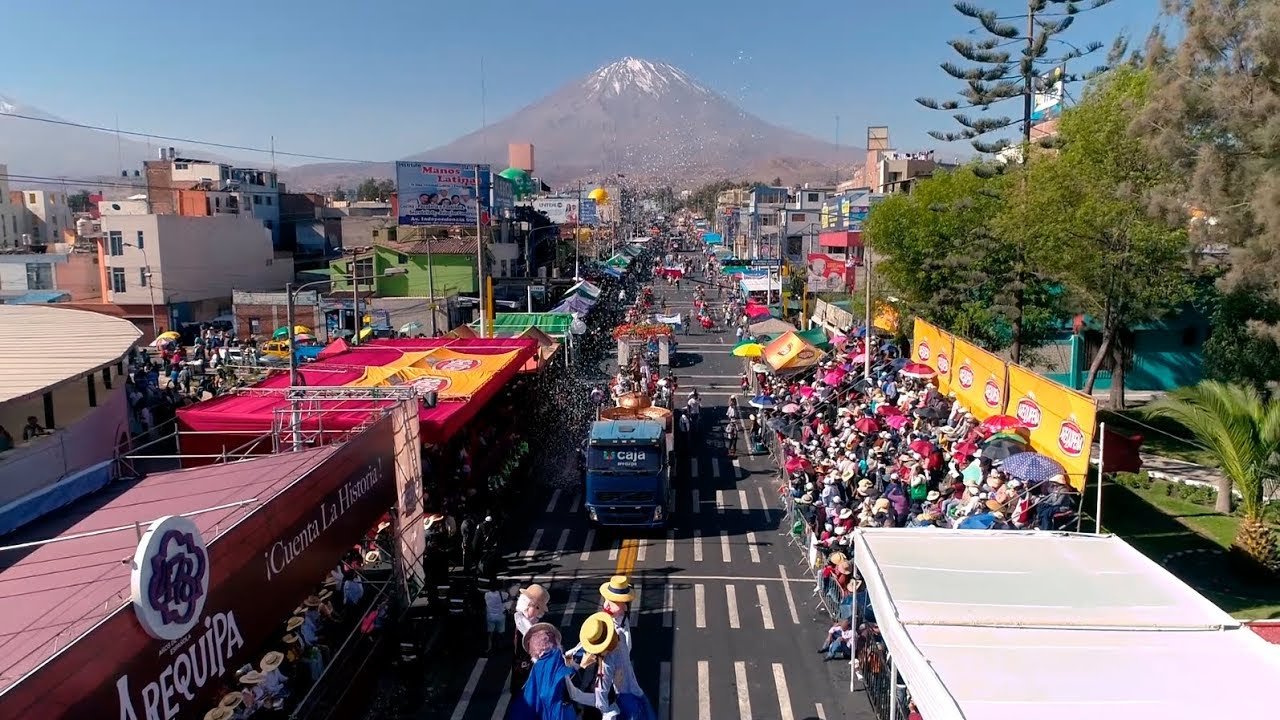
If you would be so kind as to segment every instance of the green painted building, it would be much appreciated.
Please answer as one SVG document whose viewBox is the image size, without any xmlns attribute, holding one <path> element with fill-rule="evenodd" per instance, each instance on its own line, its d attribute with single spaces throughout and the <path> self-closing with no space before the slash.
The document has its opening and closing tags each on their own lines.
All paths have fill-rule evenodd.
<svg viewBox="0 0 1280 720">
<path fill-rule="evenodd" d="M 362 289 L 383 297 L 412 297 L 445 296 L 456 294 L 476 296 L 477 292 L 475 239 L 456 239 L 450 238 L 409 242 L 387 241 L 376 244 L 370 252 L 359 256 L 356 262 L 356 276 Z M 350 272 L 352 257 L 344 257 L 330 262 L 333 277 L 332 290 L 337 291 L 351 291 Z M 387 269 L 404 268 L 405 273 L 385 276 Z M 434 293 L 429 278 L 434 280 Z"/>
</svg>

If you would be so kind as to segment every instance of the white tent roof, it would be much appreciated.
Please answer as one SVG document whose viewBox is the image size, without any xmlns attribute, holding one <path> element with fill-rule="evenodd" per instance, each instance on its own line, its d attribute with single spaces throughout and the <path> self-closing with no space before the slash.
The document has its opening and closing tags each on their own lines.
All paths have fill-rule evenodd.
<svg viewBox="0 0 1280 720">
<path fill-rule="evenodd" d="M 777 291 L 781 289 L 781 283 L 777 278 L 765 277 L 744 277 L 741 281 L 741 285 L 744 290 L 748 292 L 763 292 L 772 290 Z"/>
<path fill-rule="evenodd" d="M 859 529 L 855 535 L 855 563 L 864 580 L 884 640 L 920 711 L 928 720 L 1166 720 L 1250 717 L 1274 702 L 1269 688 L 1280 687 L 1280 660 L 1261 638 L 1117 537 L 1025 532 L 926 529 Z"/>
</svg>

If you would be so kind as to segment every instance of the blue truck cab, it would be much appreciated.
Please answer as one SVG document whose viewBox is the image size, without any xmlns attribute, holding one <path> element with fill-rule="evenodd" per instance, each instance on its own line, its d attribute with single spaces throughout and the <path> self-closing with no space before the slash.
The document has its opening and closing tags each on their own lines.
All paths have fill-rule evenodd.
<svg viewBox="0 0 1280 720">
<path fill-rule="evenodd" d="M 672 435 L 659 420 L 605 420 L 592 423 L 585 455 L 585 507 L 591 522 L 600 526 L 661 527 L 666 524 L 670 508 L 671 484 L 670 480 L 674 449 Z"/>
</svg>

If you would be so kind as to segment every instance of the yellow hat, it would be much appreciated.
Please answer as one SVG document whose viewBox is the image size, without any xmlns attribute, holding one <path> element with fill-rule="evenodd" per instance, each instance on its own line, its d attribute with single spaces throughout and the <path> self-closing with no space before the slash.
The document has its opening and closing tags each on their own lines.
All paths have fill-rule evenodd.
<svg viewBox="0 0 1280 720">
<path fill-rule="evenodd" d="M 233 710 L 239 707 L 243 702 L 243 698 L 241 692 L 229 692 L 222 697 L 219 704 L 220 707 L 227 708 Z"/>
<path fill-rule="evenodd" d="M 220 706 L 208 711 L 204 716 L 204 720 L 230 720 L 233 716 L 233 711 L 227 707 Z"/>
<path fill-rule="evenodd" d="M 292 617 L 287 623 L 286 627 L 287 631 L 291 632 L 297 629 L 303 625 L 303 619 L 299 617 Z"/>
<path fill-rule="evenodd" d="M 612 617 L 606 612 L 597 612 L 586 619 L 580 629 L 579 639 L 584 650 L 588 653 L 594 655 L 599 655 L 609 651 L 617 640 L 616 631 Z"/>
<path fill-rule="evenodd" d="M 634 592 L 627 575 L 615 575 L 607 582 L 601 585 L 600 589 L 600 593 L 604 599 L 618 603 L 628 603 L 634 601 Z"/>
<path fill-rule="evenodd" d="M 264 656 L 260 664 L 260 668 L 263 674 L 278 669 L 285 659 L 283 653 L 276 651 L 271 651 Z"/>
</svg>

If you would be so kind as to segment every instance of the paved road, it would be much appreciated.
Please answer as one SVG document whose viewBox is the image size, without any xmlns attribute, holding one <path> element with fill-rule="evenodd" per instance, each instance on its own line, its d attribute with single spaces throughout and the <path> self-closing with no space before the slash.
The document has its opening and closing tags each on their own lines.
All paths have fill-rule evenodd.
<svg viewBox="0 0 1280 720">
<path fill-rule="evenodd" d="M 774 471 L 767 456 L 730 459 L 722 447 L 719 423 L 729 396 L 737 390 L 742 361 L 729 355 L 733 335 L 697 332 L 680 339 L 681 366 L 676 369 L 682 397 L 695 386 L 704 398 L 703 423 L 711 416 L 718 426 L 704 430 L 705 442 L 693 442 L 681 459 L 671 530 L 647 533 L 588 530 L 578 487 L 543 493 L 536 502 L 536 517 L 507 558 L 506 580 L 526 584 L 536 580 L 551 590 L 552 602 L 549 617 L 569 638 L 599 603 L 598 586 L 618 571 L 630 574 L 640 593 L 632 609 L 635 667 L 662 720 L 708 720 L 724 718 L 802 720 L 874 717 L 861 693 L 850 693 L 848 663 L 824 661 L 816 652 L 828 623 L 818 607 L 798 552 L 781 533 Z M 458 643 L 435 651 L 454 668 L 435 694 L 439 701 L 420 717 L 472 720 L 501 719 L 508 704 L 509 652 L 497 652 L 490 658 L 477 657 L 471 643 Z M 668 289 L 668 311 L 690 313 L 691 287 L 686 281 L 678 299 Z"/>
</svg>

